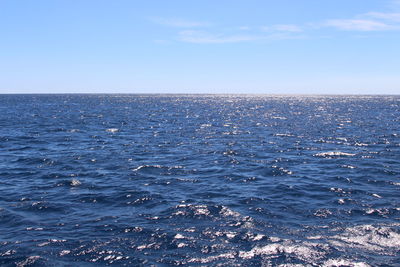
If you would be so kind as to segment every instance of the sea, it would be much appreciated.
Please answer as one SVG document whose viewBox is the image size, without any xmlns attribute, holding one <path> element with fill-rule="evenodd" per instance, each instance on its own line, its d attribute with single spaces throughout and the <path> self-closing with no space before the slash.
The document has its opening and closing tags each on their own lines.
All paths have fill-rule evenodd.
<svg viewBox="0 0 400 267">
<path fill-rule="evenodd" d="M 62 95 L 0 95 L 0 266 L 305 266 L 400 266 L 400 96 L 180 95 L 68 94 Z"/>
</svg>

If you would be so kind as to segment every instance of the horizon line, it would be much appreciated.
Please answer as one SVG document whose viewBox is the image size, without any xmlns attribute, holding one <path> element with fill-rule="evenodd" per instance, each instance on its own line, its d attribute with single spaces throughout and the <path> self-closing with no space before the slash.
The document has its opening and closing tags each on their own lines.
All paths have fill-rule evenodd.
<svg viewBox="0 0 400 267">
<path fill-rule="evenodd" d="M 350 93 L 326 93 L 328 94 L 320 93 L 283 93 L 279 94 L 273 93 L 123 93 L 119 92 L 115 93 L 96 92 L 92 93 L 91 92 L 75 93 L 18 93 L 4 93 L 0 92 L 0 95 L 168 95 L 173 96 L 171 95 L 182 96 L 190 96 L 194 95 L 201 96 L 258 96 L 400 96 L 400 94 L 370 93 L 366 94 Z"/>
</svg>

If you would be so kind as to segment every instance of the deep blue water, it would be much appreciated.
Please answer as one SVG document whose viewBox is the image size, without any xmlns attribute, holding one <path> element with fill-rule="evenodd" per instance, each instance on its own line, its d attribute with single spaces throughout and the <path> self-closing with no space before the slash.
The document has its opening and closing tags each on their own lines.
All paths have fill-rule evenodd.
<svg viewBox="0 0 400 267">
<path fill-rule="evenodd" d="M 97 266 L 101 265 L 154 266 L 186 265 L 191 266 L 293 266 L 297 264 L 315 266 L 400 266 L 400 96 L 326 96 L 320 97 L 280 96 L 86 95 L 0 95 L 0 266 Z"/>
</svg>

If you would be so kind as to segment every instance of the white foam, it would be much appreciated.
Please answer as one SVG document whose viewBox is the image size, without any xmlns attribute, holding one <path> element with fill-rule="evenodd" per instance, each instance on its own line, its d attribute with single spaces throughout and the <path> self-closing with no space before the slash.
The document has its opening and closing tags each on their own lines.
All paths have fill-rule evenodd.
<svg viewBox="0 0 400 267">
<path fill-rule="evenodd" d="M 345 168 L 354 169 L 357 167 L 350 165 L 342 165 L 341 167 Z"/>
<path fill-rule="evenodd" d="M 363 262 L 354 262 L 344 259 L 330 259 L 326 261 L 325 261 L 322 266 L 325 267 L 335 267 L 344 266 L 361 267 L 367 267 L 371 266 Z"/>
<path fill-rule="evenodd" d="M 225 233 L 225 234 L 228 239 L 233 239 L 236 235 L 236 233 L 234 232 L 229 232 Z"/>
<path fill-rule="evenodd" d="M 65 255 L 70 254 L 71 251 L 69 250 L 62 250 L 59 254 L 60 256 L 64 256 Z"/>
<path fill-rule="evenodd" d="M 137 171 L 143 168 L 147 168 L 151 167 L 156 168 L 162 168 L 162 166 L 160 165 L 141 165 L 136 168 L 131 171 Z"/>
<path fill-rule="evenodd" d="M 161 169 L 165 168 L 169 170 L 178 169 L 182 169 L 185 167 L 178 165 L 174 166 L 170 166 L 154 165 L 141 165 L 137 167 L 131 170 L 133 171 L 137 171 L 143 168 L 154 168 Z"/>
<path fill-rule="evenodd" d="M 391 249 L 396 249 L 400 247 L 400 234 L 396 232 L 389 227 L 383 226 L 361 225 L 362 226 L 351 227 L 346 229 L 339 234 L 330 237 L 328 242 L 335 246 L 335 247 L 344 249 L 349 248 L 357 248 L 365 251 L 382 253 L 386 255 L 391 254 Z M 372 212 L 376 212 L 373 209 Z"/>
<path fill-rule="evenodd" d="M 314 216 L 318 217 L 322 217 L 325 218 L 333 214 L 332 213 L 330 210 L 326 209 L 318 209 L 314 214 Z"/>
<path fill-rule="evenodd" d="M 29 256 L 27 259 L 21 262 L 16 263 L 16 266 L 19 267 L 29 266 L 34 264 L 37 260 L 41 258 L 40 256 Z"/>
<path fill-rule="evenodd" d="M 240 217 L 241 215 L 241 214 L 228 208 L 224 206 L 223 206 L 220 212 L 221 215 L 225 217 L 230 217 L 228 216 L 236 217 Z"/>
<path fill-rule="evenodd" d="M 8 250 L 3 253 L 0 253 L 0 256 L 9 256 L 14 254 L 17 252 L 14 250 Z"/>
<path fill-rule="evenodd" d="M 188 246 L 186 243 L 178 243 L 177 246 L 178 248 L 182 248 Z"/>
<path fill-rule="evenodd" d="M 274 119 L 285 120 L 287 120 L 287 118 L 282 116 L 273 116 L 270 118 Z"/>
<path fill-rule="evenodd" d="M 281 239 L 277 237 L 270 237 L 269 239 L 273 242 L 279 242 Z"/>
<path fill-rule="evenodd" d="M 136 249 L 139 250 L 147 249 L 152 248 L 156 246 L 156 243 L 152 243 L 148 244 L 144 244 L 139 246 L 138 245 Z"/>
<path fill-rule="evenodd" d="M 26 230 L 29 231 L 42 231 L 45 229 L 41 227 L 35 228 L 31 227 L 27 227 Z"/>
<path fill-rule="evenodd" d="M 195 206 L 194 214 L 197 215 L 209 215 L 210 213 L 210 212 L 207 207 L 206 205 L 197 205 L 199 206 Z"/>
<path fill-rule="evenodd" d="M 286 239 L 283 243 L 277 243 L 269 244 L 265 246 L 261 247 L 255 247 L 248 251 L 239 251 L 239 257 L 245 259 L 249 259 L 253 258 L 257 256 L 266 255 L 274 255 L 282 253 L 290 254 L 294 256 L 299 259 L 309 262 L 315 262 L 321 259 L 326 253 L 322 251 L 319 251 L 314 248 L 314 244 L 306 242 L 300 243 L 295 243 Z"/>
<path fill-rule="evenodd" d="M 210 263 L 219 260 L 228 259 L 226 260 L 235 259 L 235 261 L 248 260 L 261 256 L 264 261 L 275 258 L 282 254 L 286 254 L 303 262 L 303 266 L 308 264 L 328 267 L 341 266 L 351 266 L 366 267 L 371 266 L 366 263 L 349 258 L 333 258 L 329 259 L 328 256 L 333 248 L 348 255 L 356 253 L 372 255 L 384 255 L 395 256 L 398 252 L 400 245 L 400 234 L 395 230 L 400 224 L 394 224 L 386 226 L 361 225 L 355 227 L 330 229 L 331 234 L 310 236 L 306 237 L 307 241 L 285 239 L 281 239 L 277 237 L 270 237 L 269 239 L 272 243 L 262 246 L 256 245 L 249 250 L 241 251 L 233 250 L 216 255 L 202 258 L 193 258 L 188 260 L 187 263 Z M 230 239 L 238 234 L 234 232 L 213 231 L 203 232 L 210 238 L 214 239 L 226 237 Z M 250 232 L 248 234 L 248 240 L 257 243 L 257 241 L 263 239 L 264 235 L 256 235 Z M 278 266 L 291 266 L 286 263 Z"/>
<path fill-rule="evenodd" d="M 178 233 L 179 234 L 177 234 L 173 237 L 176 239 L 185 239 L 185 236 L 182 235 Z"/>
<path fill-rule="evenodd" d="M 331 151 L 329 152 L 323 152 L 315 154 L 314 156 L 321 157 L 326 157 L 343 156 L 352 156 L 357 155 L 353 153 L 349 153 L 338 151 Z"/>
<path fill-rule="evenodd" d="M 119 129 L 117 128 L 110 128 L 105 130 L 108 132 L 115 133 L 119 131 Z"/>
<path fill-rule="evenodd" d="M 279 133 L 275 134 L 275 136 L 286 137 L 291 137 L 295 136 L 292 134 L 282 133 Z"/>
<path fill-rule="evenodd" d="M 258 241 L 264 238 L 265 236 L 261 234 L 258 234 L 252 238 L 252 241 Z"/>
<path fill-rule="evenodd" d="M 70 184 L 72 185 L 70 186 L 77 186 L 81 185 L 81 182 L 77 179 L 72 179 Z"/>
<path fill-rule="evenodd" d="M 235 257 L 235 253 L 233 252 L 227 252 L 229 253 L 225 253 L 218 255 L 212 256 L 204 258 L 193 258 L 188 260 L 187 262 L 190 263 L 209 263 L 219 259 L 234 259 Z"/>
<path fill-rule="evenodd" d="M 364 143 L 355 143 L 355 146 L 368 146 L 368 144 Z"/>
</svg>

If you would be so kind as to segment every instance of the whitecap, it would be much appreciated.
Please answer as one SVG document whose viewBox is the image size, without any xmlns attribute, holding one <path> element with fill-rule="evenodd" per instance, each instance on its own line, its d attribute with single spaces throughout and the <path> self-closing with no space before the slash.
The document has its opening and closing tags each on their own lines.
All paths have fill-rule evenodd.
<svg viewBox="0 0 400 267">
<path fill-rule="evenodd" d="M 282 116 L 273 116 L 270 118 L 274 119 L 285 120 L 287 120 L 287 118 Z"/>
<path fill-rule="evenodd" d="M 309 262 L 316 262 L 321 259 L 326 255 L 326 252 L 318 250 L 314 248 L 316 245 L 311 243 L 305 242 L 297 244 L 286 239 L 283 243 L 276 243 L 265 245 L 267 246 L 259 247 L 257 246 L 248 251 L 239 251 L 239 257 L 245 259 L 251 259 L 257 256 L 270 255 L 275 255 L 283 253 L 292 255 L 299 259 Z"/>
<path fill-rule="evenodd" d="M 173 237 L 176 239 L 185 239 L 185 236 L 182 235 L 178 233 L 179 234 L 177 234 Z"/>
<path fill-rule="evenodd" d="M 29 266 L 35 264 L 37 260 L 38 260 L 42 257 L 38 256 L 31 256 L 27 257 L 24 261 L 18 262 L 16 264 L 17 267 Z"/>
<path fill-rule="evenodd" d="M 204 258 L 193 258 L 188 260 L 187 262 L 190 263 L 208 263 L 212 262 L 216 260 L 223 259 L 234 259 L 236 254 L 235 252 L 229 252 L 221 254 Z"/>
<path fill-rule="evenodd" d="M 368 144 L 364 143 L 356 143 L 353 145 L 358 146 L 370 146 Z"/>
<path fill-rule="evenodd" d="M 170 170 L 177 169 L 182 169 L 185 167 L 178 165 L 174 166 L 170 166 L 154 165 L 141 165 L 137 167 L 131 170 L 134 171 L 138 171 L 145 168 L 149 168 L 162 169 L 166 169 L 170 171 Z"/>
<path fill-rule="evenodd" d="M 314 156 L 319 157 L 328 157 L 345 156 L 352 156 L 357 155 L 353 153 L 349 153 L 338 151 L 331 151 L 329 152 L 323 152 L 315 154 L 314 155 Z"/>
<path fill-rule="evenodd" d="M 343 266 L 362 267 L 367 267 L 371 266 L 363 262 L 354 262 L 344 259 L 330 259 L 326 261 L 325 261 L 322 266 L 325 267 L 334 267 Z"/>
<path fill-rule="evenodd" d="M 234 232 L 229 232 L 225 233 L 225 234 L 228 239 L 234 239 L 232 238 L 236 237 L 236 233 Z"/>
<path fill-rule="evenodd" d="M 228 208 L 228 207 L 223 206 L 220 212 L 220 214 L 224 217 L 232 216 L 235 217 L 240 217 L 241 215 L 241 214 Z"/>
<path fill-rule="evenodd" d="M 314 214 L 314 216 L 318 217 L 322 217 L 325 218 L 333 214 L 332 213 L 330 210 L 326 209 L 318 209 Z"/>
<path fill-rule="evenodd" d="M 162 168 L 162 166 L 160 165 L 141 165 L 136 168 L 131 171 L 137 171 L 143 168 L 152 168 L 150 167 L 155 168 Z"/>
<path fill-rule="evenodd" d="M 58 254 L 61 256 L 63 256 L 71 253 L 71 251 L 69 250 L 63 250 Z"/>
<path fill-rule="evenodd" d="M 357 167 L 350 165 L 341 165 L 342 169 L 343 168 L 355 169 Z"/>
<path fill-rule="evenodd" d="M 205 205 L 197 205 L 199 206 L 195 206 L 194 214 L 197 215 L 206 215 L 206 216 L 210 214 L 210 212 L 207 206 Z"/>
<path fill-rule="evenodd" d="M 46 246 L 51 243 L 49 242 L 44 242 L 39 244 L 36 246 L 41 247 Z"/>
<path fill-rule="evenodd" d="M 188 246 L 187 244 L 183 243 L 178 243 L 177 246 L 178 248 L 182 248 Z"/>
<path fill-rule="evenodd" d="M 390 250 L 397 250 L 400 246 L 400 234 L 391 228 L 386 226 L 360 225 L 362 226 L 350 227 L 346 229 L 339 234 L 330 237 L 328 242 L 338 248 L 357 248 L 365 251 L 374 252 L 379 252 L 386 255 L 390 255 L 394 252 Z M 370 212 L 375 212 L 375 210 L 371 210 Z"/>
<path fill-rule="evenodd" d="M 81 182 L 77 179 L 72 179 L 70 183 L 72 187 L 73 186 L 77 186 L 81 185 Z"/>
<path fill-rule="evenodd" d="M 258 234 L 256 235 L 252 238 L 252 241 L 257 241 L 261 240 L 266 236 L 262 234 Z"/>
<path fill-rule="evenodd" d="M 291 137 L 295 136 L 292 134 L 282 133 L 273 134 L 276 136 L 283 137 Z"/>
<path fill-rule="evenodd" d="M 395 256 L 400 246 L 400 234 L 396 229 L 391 227 L 400 226 L 396 225 L 382 226 L 364 225 L 342 229 L 342 228 L 331 229 L 331 234 L 310 236 L 306 237 L 307 241 L 300 240 L 282 239 L 275 237 L 268 238 L 272 243 L 264 245 L 256 245 L 248 250 L 233 250 L 224 252 L 220 254 L 204 257 L 188 259 L 185 263 L 196 263 L 209 264 L 216 261 L 236 259 L 235 261 L 258 259 L 261 257 L 266 264 L 273 264 L 269 260 L 277 257 L 283 254 L 294 258 L 303 262 L 301 266 L 309 264 L 314 265 L 330 267 L 345 266 L 351 266 L 366 267 L 371 266 L 366 263 L 350 257 L 342 258 L 329 258 L 333 249 L 340 251 L 348 255 L 348 253 L 361 253 L 361 255 L 373 253 L 383 255 Z M 230 232 L 218 231 L 214 232 L 210 230 L 203 233 L 213 239 L 224 237 L 230 239 L 234 238 L 237 234 L 236 232 Z M 255 242 L 264 239 L 264 235 L 255 235 L 248 232 L 249 240 Z M 293 266 L 287 263 L 276 266 Z"/>
</svg>

